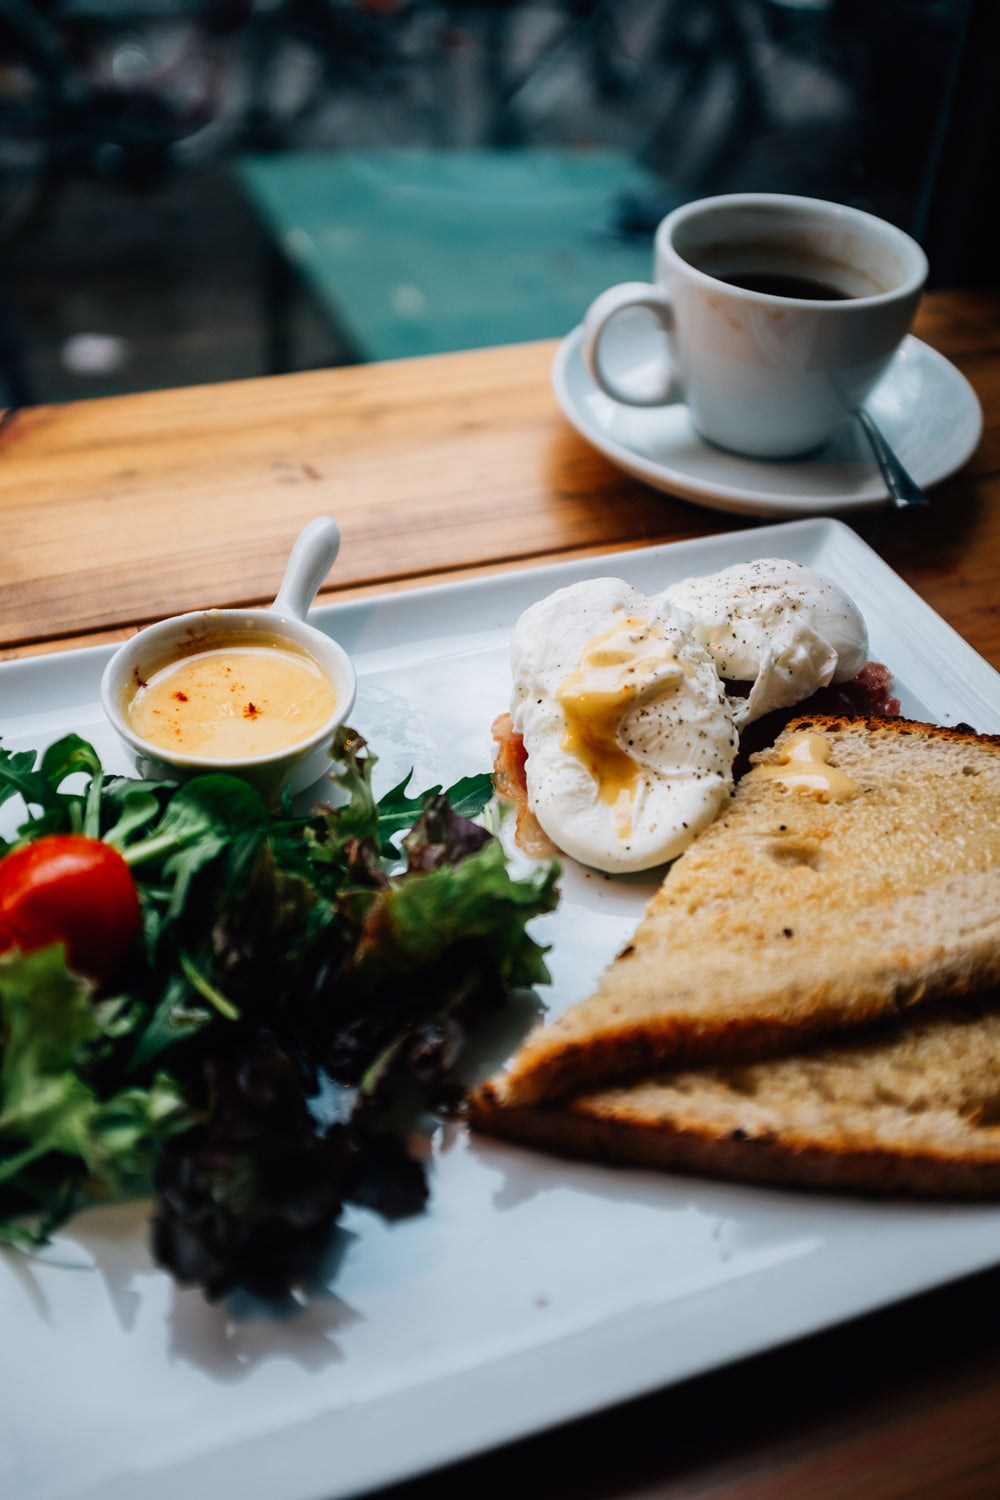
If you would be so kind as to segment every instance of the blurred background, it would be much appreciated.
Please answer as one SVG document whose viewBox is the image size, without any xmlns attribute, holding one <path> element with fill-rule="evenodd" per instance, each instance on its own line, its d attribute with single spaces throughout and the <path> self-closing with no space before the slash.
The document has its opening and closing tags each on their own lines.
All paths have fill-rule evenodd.
<svg viewBox="0 0 1000 1500">
<path fill-rule="evenodd" d="M 703 194 L 747 189 L 808 193 L 866 207 L 911 231 L 929 250 L 934 285 L 995 285 L 1000 108 L 1000 7 L 992 0 L 566 0 L 462 5 L 398 0 L 0 0 L 0 405 L 55 401 L 566 334 L 602 285 L 649 274 L 654 224 L 675 204 Z"/>
</svg>

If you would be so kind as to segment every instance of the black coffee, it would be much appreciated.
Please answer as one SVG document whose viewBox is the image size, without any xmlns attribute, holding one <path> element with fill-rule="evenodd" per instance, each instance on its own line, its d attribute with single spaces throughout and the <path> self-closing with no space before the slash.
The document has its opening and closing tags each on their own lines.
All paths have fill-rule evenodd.
<svg viewBox="0 0 1000 1500">
<path fill-rule="evenodd" d="M 788 298 L 831 301 L 838 300 L 850 300 L 851 294 L 835 286 L 811 278 L 781 273 L 751 271 L 729 274 L 717 277 L 729 284 L 754 292 Z"/>
</svg>

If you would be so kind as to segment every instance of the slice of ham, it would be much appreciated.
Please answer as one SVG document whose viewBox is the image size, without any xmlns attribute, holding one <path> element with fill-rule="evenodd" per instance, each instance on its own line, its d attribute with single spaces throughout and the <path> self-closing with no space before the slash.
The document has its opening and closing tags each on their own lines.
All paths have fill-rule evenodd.
<svg viewBox="0 0 1000 1500">
<path fill-rule="evenodd" d="M 528 805 L 526 774 L 527 753 L 522 735 L 514 730 L 510 713 L 497 716 L 492 726 L 492 735 L 497 745 L 494 763 L 494 785 L 499 796 L 512 802 L 516 809 L 515 840 L 519 848 L 533 858 L 549 857 L 557 852 L 552 842 L 544 832 Z"/>
</svg>

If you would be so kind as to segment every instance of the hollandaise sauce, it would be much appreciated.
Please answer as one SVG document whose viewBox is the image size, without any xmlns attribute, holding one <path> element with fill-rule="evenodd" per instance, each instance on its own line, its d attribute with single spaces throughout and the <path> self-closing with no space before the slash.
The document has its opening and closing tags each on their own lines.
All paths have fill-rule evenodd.
<svg viewBox="0 0 1000 1500">
<path fill-rule="evenodd" d="M 640 619 L 626 618 L 589 641 L 578 664 L 559 685 L 557 698 L 564 715 L 563 749 L 583 763 L 596 783 L 600 799 L 615 808 L 618 824 L 627 824 L 634 790 L 641 768 L 619 743 L 617 737 L 622 717 L 655 679 L 662 678 L 669 660 L 661 630 Z M 661 692 L 668 686 L 660 681 Z M 678 674 L 685 669 L 677 663 Z"/>
<path fill-rule="evenodd" d="M 159 749 L 222 761 L 279 753 L 306 739 L 325 724 L 337 706 L 333 687 L 325 672 L 311 656 L 284 643 L 256 639 L 252 642 L 230 641 L 185 654 L 167 663 L 138 686 L 126 710 L 132 730 Z"/>
<path fill-rule="evenodd" d="M 784 748 L 778 761 L 758 764 L 747 774 L 758 780 L 774 780 L 794 791 L 815 796 L 819 801 L 842 801 L 856 796 L 859 791 L 857 784 L 843 772 L 828 763 L 832 748 L 830 742 L 824 735 L 809 731 L 792 738 Z"/>
</svg>

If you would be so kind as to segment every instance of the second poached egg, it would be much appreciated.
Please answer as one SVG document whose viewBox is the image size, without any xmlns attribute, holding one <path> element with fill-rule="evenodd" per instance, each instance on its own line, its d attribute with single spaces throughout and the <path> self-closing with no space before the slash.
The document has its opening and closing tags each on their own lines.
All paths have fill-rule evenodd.
<svg viewBox="0 0 1000 1500">
<path fill-rule="evenodd" d="M 791 707 L 831 681 L 844 682 L 854 678 L 868 660 L 868 637 L 864 620 L 851 599 L 831 581 L 806 566 L 785 559 L 769 558 L 738 564 L 711 575 L 687 579 L 664 590 L 660 597 L 692 615 L 695 635 L 710 651 L 721 679 L 752 684 L 748 697 L 734 702 L 737 724 L 747 723 L 774 709 Z"/>
</svg>

